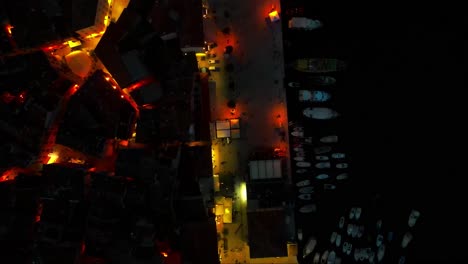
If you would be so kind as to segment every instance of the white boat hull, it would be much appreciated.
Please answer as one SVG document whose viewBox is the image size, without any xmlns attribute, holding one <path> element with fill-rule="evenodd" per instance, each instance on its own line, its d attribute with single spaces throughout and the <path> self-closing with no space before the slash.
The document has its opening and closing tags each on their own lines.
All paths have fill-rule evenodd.
<svg viewBox="0 0 468 264">
<path fill-rule="evenodd" d="M 327 174 L 320 174 L 315 177 L 315 178 L 319 180 L 324 180 L 329 178 L 329 175 Z"/>
<path fill-rule="evenodd" d="M 299 101 L 306 102 L 324 102 L 328 101 L 331 97 L 330 93 L 324 91 L 316 90 L 299 90 L 299 96 L 298 94 L 299 100 Z"/>
<path fill-rule="evenodd" d="M 301 162 L 297 162 L 296 165 L 299 167 L 310 167 L 311 165 L 311 163 L 309 162 L 299 161 Z"/>
<path fill-rule="evenodd" d="M 324 107 L 314 107 L 312 108 L 305 108 L 303 111 L 303 115 L 307 117 L 312 119 L 323 120 L 327 120 L 337 118 L 339 115 L 339 113 L 332 109 Z"/>
<path fill-rule="evenodd" d="M 326 136 L 321 138 L 320 141 L 320 142 L 325 143 L 334 143 L 338 142 L 338 136 L 336 135 L 329 135 L 331 136 Z"/>
<path fill-rule="evenodd" d="M 328 146 L 321 146 L 323 147 L 318 147 L 314 148 L 314 153 L 317 154 L 322 154 L 330 152 L 332 149 L 332 147 Z"/>
<path fill-rule="evenodd" d="M 322 169 L 329 168 L 331 167 L 331 163 L 329 162 L 318 162 L 320 163 L 316 163 L 315 166 L 317 168 Z"/>
<path fill-rule="evenodd" d="M 312 199 L 312 195 L 310 194 L 302 194 L 298 195 L 298 198 L 302 200 L 310 200 Z"/>
<path fill-rule="evenodd" d="M 311 184 L 311 181 L 309 180 L 302 180 L 304 181 L 300 181 L 296 183 L 296 186 L 301 187 L 307 186 Z"/>
<path fill-rule="evenodd" d="M 308 241 L 304 247 L 303 252 L 303 258 L 307 257 L 307 256 L 313 252 L 317 244 L 317 241 L 315 237 L 310 237 Z"/>
<path fill-rule="evenodd" d="M 306 187 L 303 187 L 299 189 L 299 193 L 306 194 L 310 194 L 314 192 L 314 187 L 310 186 Z"/>
</svg>

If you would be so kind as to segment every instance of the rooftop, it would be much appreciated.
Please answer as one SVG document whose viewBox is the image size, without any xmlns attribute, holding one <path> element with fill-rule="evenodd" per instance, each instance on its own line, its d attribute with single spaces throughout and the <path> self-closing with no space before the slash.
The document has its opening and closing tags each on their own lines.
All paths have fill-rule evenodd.
<svg viewBox="0 0 468 264">
<path fill-rule="evenodd" d="M 287 242 L 285 226 L 285 214 L 283 208 L 272 208 L 270 209 L 266 209 L 253 211 L 249 211 L 247 214 L 249 231 L 248 236 L 250 251 L 250 258 L 282 257 L 287 256 Z"/>
</svg>

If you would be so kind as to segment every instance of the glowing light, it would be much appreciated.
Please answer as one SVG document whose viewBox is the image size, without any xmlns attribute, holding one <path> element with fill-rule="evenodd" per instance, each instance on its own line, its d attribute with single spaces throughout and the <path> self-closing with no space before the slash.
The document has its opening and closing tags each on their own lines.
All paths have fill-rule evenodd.
<svg viewBox="0 0 468 264">
<path fill-rule="evenodd" d="M 55 153 L 50 153 L 49 155 L 48 153 L 49 161 L 48 159 L 47 164 L 51 164 L 56 162 L 58 160 L 59 156 Z"/>
<path fill-rule="evenodd" d="M 12 30 L 14 27 L 10 25 L 8 25 L 7 24 L 6 29 L 8 33 L 8 35 L 12 36 L 10 35 L 12 35 Z"/>
<path fill-rule="evenodd" d="M 104 18 L 104 22 L 103 22 L 105 26 L 108 26 L 110 22 L 109 16 L 105 16 Z"/>
<path fill-rule="evenodd" d="M 109 77 L 105 77 L 105 80 L 108 81 L 111 79 Z"/>
<path fill-rule="evenodd" d="M 111 86 L 114 88 L 112 89 L 117 89 L 117 87 L 115 86 Z"/>
<path fill-rule="evenodd" d="M 272 22 L 278 21 L 280 19 L 279 16 L 278 12 L 275 10 L 274 10 L 269 13 L 269 17 Z"/>
<path fill-rule="evenodd" d="M 84 38 L 88 39 L 91 39 L 101 35 L 105 32 L 103 30 L 102 32 L 89 34 L 89 35 Z"/>
<path fill-rule="evenodd" d="M 205 56 L 205 53 L 197 53 L 195 54 L 197 57 L 201 57 Z"/>
<path fill-rule="evenodd" d="M 81 45 L 81 42 L 79 41 L 71 41 L 71 40 L 63 44 L 69 44 L 67 45 L 71 48 L 77 47 Z"/>
<path fill-rule="evenodd" d="M 164 257 L 168 257 L 168 254 L 165 252 L 161 252 L 161 253 L 163 256 Z"/>
<path fill-rule="evenodd" d="M 126 89 L 128 92 L 129 93 L 137 89 L 141 88 L 141 87 L 153 82 L 154 80 L 155 79 L 151 76 L 149 77 L 144 79 L 137 82 L 138 83 L 133 84 L 126 88 Z"/>
<path fill-rule="evenodd" d="M 119 96 L 123 99 L 124 97 L 124 95 Z"/>
<path fill-rule="evenodd" d="M 247 200 L 247 192 L 246 183 L 244 182 L 242 182 L 240 187 L 241 191 L 240 189 L 241 193 L 241 200 L 242 202 L 246 202 Z"/>
</svg>

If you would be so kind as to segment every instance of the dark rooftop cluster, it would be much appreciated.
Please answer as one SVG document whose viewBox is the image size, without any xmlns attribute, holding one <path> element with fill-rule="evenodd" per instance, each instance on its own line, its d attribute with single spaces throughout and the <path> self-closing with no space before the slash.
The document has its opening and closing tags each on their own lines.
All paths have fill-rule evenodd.
<svg viewBox="0 0 468 264">
<path fill-rule="evenodd" d="M 137 260 L 147 263 L 161 263 L 163 256 L 180 261 L 184 259 L 199 263 L 213 263 L 217 260 L 216 243 L 216 230 L 213 216 L 207 212 L 195 178 L 182 175 L 180 169 L 189 165 L 193 150 L 187 147 L 173 146 L 157 153 L 143 149 L 123 149 L 118 152 L 116 173 L 98 172 L 83 165 L 67 164 L 55 164 L 45 165 L 39 174 L 20 174 L 14 180 L 0 183 L 0 242 L 3 246 L 0 258 L 1 263 L 72 263 L 92 263 L 97 260 L 107 263 L 132 263 Z M 206 237 L 205 243 L 194 248 L 192 243 L 195 237 Z M 192 187 L 179 189 L 179 185 Z M 15 244 L 10 243 L 14 237 Z"/>
<path fill-rule="evenodd" d="M 3 12 L 2 17 L 2 27 L 9 25 L 13 25 L 11 32 L 16 44 L 19 48 L 31 48 L 53 42 L 60 42 L 62 39 L 74 36 L 74 32 L 94 25 L 98 0 L 73 0 L 69 1 L 49 0 L 20 0 L 16 1 L 2 1 L 0 8 Z M 4 52 L 9 49 L 1 49 Z"/>
<path fill-rule="evenodd" d="M 20 0 L 0 3 L 1 28 L 0 43 L 0 159 L 0 263 L 58 263 L 164 263 L 218 263 L 215 216 L 207 210 L 198 179 L 212 175 L 208 120 L 209 108 L 202 113 L 200 104 L 206 101 L 207 80 L 200 82 L 197 62 L 194 51 L 184 52 L 183 48 L 201 48 L 203 44 L 201 1 L 167 1 L 163 9 L 172 15 L 165 22 L 175 26 L 169 31 L 159 31 L 148 19 L 159 2 L 133 0 L 123 12 L 118 20 L 110 23 L 94 51 L 84 50 L 103 65 L 104 70 L 95 70 L 75 84 L 51 67 L 49 60 L 63 56 L 59 48 L 43 48 L 54 43 L 63 43 L 71 38 L 81 40 L 81 44 L 70 51 L 84 49 L 85 41 L 77 32 L 94 25 L 101 0 L 76 0 L 70 1 L 48 0 L 34 1 Z M 191 129 L 203 130 L 205 143 L 192 146 L 187 141 L 199 140 Z M 198 237 L 205 237 L 204 243 L 192 243 Z M 194 8 L 201 12 L 193 13 Z"/>
<path fill-rule="evenodd" d="M 55 115 L 61 98 L 66 90 L 71 86 L 71 82 L 60 78 L 53 68 L 51 68 L 47 59 L 42 52 L 35 52 L 35 53 L 3 58 L 0 62 L 0 85 L 1 89 L 0 94 L 0 129 L 2 136 L 1 144 L 3 151 L 1 154 L 6 156 L 1 162 L 0 168 L 11 167 L 19 165 L 23 166 L 27 166 L 39 152 L 47 129 L 50 125 Z"/>
</svg>

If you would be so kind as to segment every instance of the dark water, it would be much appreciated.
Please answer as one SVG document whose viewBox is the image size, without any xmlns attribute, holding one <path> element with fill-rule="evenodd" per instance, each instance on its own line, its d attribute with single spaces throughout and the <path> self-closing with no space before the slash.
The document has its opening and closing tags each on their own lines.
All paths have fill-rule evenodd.
<svg viewBox="0 0 468 264">
<path fill-rule="evenodd" d="M 413 234 L 415 238 L 407 252 L 399 253 L 408 255 L 408 263 L 429 262 L 452 263 L 461 259 L 464 254 L 462 246 L 465 232 L 464 193 L 466 153 L 464 145 L 466 112 L 463 83 L 464 61 L 466 41 L 461 29 L 467 25 L 453 14 L 431 13 L 410 11 L 400 7 L 362 8 L 349 9 L 307 1 L 307 5 L 297 4 L 304 6 L 307 17 L 324 21 L 324 28 L 307 34 L 284 31 L 284 38 L 292 44 L 289 48 L 285 45 L 286 62 L 301 57 L 333 57 L 345 60 L 348 64 L 347 71 L 336 76 L 339 82 L 334 93 L 333 106 L 344 115 L 334 124 L 313 124 L 314 134 L 334 130 L 342 136 L 344 146 L 349 154 L 353 181 L 343 193 L 330 198 L 336 204 L 369 204 L 369 210 L 374 210 L 390 219 L 395 229 L 405 230 L 408 213 L 413 208 L 420 210 L 422 215 Z M 289 2 L 282 7 L 283 11 L 294 2 Z M 291 73 L 286 78 L 300 78 Z M 290 104 L 293 114 L 295 104 Z"/>
</svg>

